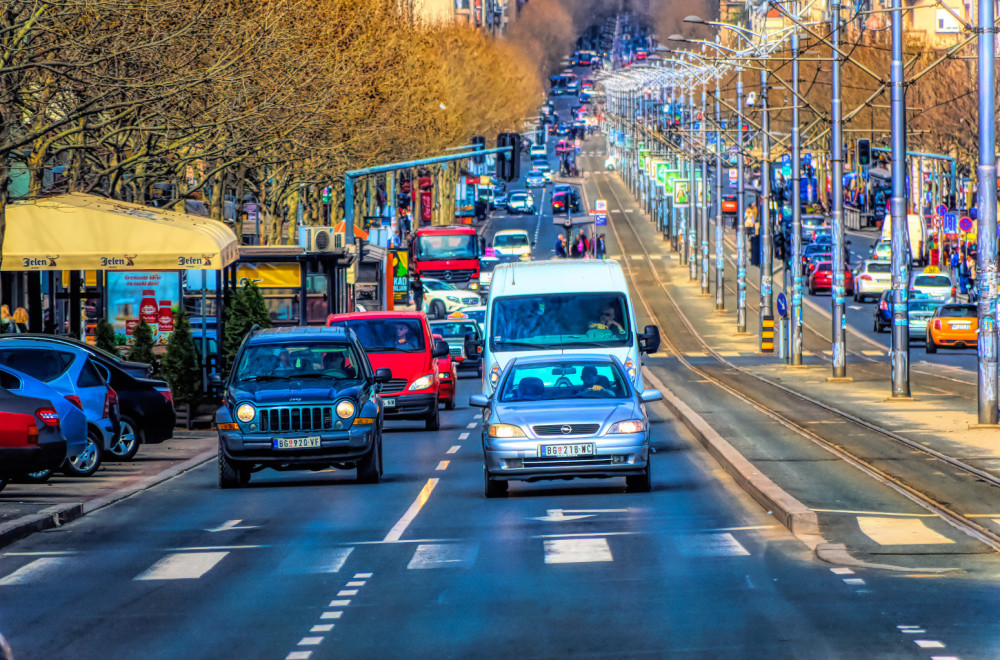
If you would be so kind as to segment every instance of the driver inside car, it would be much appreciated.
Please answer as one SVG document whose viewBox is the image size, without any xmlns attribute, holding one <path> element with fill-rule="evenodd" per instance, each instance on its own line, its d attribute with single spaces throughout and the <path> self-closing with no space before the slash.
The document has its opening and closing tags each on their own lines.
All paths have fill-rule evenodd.
<svg viewBox="0 0 1000 660">
<path fill-rule="evenodd" d="M 582 370 L 581 376 L 584 390 L 599 391 L 610 389 L 611 385 L 609 379 L 604 376 L 598 375 L 596 367 L 592 365 L 587 365 Z"/>
</svg>

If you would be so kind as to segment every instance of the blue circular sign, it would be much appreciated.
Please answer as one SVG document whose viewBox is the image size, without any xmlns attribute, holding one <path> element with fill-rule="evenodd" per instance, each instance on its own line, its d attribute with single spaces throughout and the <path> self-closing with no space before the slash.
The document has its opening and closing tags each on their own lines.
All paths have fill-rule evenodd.
<svg viewBox="0 0 1000 660">
<path fill-rule="evenodd" d="M 787 301 L 784 292 L 779 292 L 776 298 L 776 306 L 779 316 L 784 317 L 787 313 Z"/>
<path fill-rule="evenodd" d="M 938 215 L 944 216 L 947 212 L 947 207 L 942 204 L 938 206 L 936 210 Z"/>
<path fill-rule="evenodd" d="M 961 231 L 966 233 L 971 232 L 973 224 L 971 219 L 967 216 L 963 216 L 959 222 L 959 227 Z"/>
</svg>

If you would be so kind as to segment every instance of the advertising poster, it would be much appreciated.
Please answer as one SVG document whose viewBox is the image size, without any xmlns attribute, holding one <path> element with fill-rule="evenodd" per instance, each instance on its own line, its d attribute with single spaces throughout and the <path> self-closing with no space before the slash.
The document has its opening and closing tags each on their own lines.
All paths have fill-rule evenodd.
<svg viewBox="0 0 1000 660">
<path fill-rule="evenodd" d="M 689 204 L 690 194 L 690 181 L 686 179 L 677 179 L 673 181 L 673 189 L 675 206 L 683 206 Z"/>
<path fill-rule="evenodd" d="M 124 271 L 120 272 L 108 271 L 107 276 L 109 315 L 119 343 L 132 343 L 132 334 L 141 317 L 151 326 L 156 344 L 162 345 L 166 343 L 173 329 L 174 316 L 179 307 L 180 273 L 176 271 Z"/>
<path fill-rule="evenodd" d="M 433 198 L 433 194 L 432 190 L 420 190 L 420 217 L 422 225 L 429 225 L 432 220 Z"/>
<path fill-rule="evenodd" d="M 406 305 L 409 301 L 409 289 L 408 252 L 405 250 L 395 250 L 390 252 L 391 264 L 391 269 L 393 280 L 393 298 L 394 304 L 401 305 Z"/>
</svg>

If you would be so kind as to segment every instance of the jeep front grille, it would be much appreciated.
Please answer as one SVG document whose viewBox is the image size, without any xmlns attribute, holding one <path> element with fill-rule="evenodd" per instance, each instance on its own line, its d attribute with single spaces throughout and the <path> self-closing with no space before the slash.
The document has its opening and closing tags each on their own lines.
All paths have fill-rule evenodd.
<svg viewBox="0 0 1000 660">
<path fill-rule="evenodd" d="M 260 420 L 260 431 L 267 432 L 312 431 L 333 430 L 335 416 L 333 408 L 326 406 L 296 406 L 292 407 L 280 407 L 266 408 L 259 410 Z"/>
</svg>

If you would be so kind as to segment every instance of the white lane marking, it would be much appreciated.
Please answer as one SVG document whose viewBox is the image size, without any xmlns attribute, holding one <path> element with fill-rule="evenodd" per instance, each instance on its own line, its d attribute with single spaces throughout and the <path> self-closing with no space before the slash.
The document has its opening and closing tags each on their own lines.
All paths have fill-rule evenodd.
<svg viewBox="0 0 1000 660">
<path fill-rule="evenodd" d="M 310 659 L 313 651 L 295 651 L 290 653 L 286 656 L 286 660 L 308 660 Z"/>
<path fill-rule="evenodd" d="M 330 549 L 316 550 L 302 548 L 293 550 L 279 565 L 278 569 L 280 573 L 291 575 L 338 573 L 353 550 L 353 547 L 343 547 Z"/>
<path fill-rule="evenodd" d="M 863 309 L 863 307 L 859 305 L 848 305 L 849 309 L 858 311 Z"/>
<path fill-rule="evenodd" d="M 540 535 L 535 535 L 531 537 L 536 539 L 561 538 L 579 538 L 611 536 L 639 535 L 646 534 L 646 532 L 630 531 L 618 531 L 616 532 L 601 532 L 579 533 L 552 534 Z"/>
<path fill-rule="evenodd" d="M 961 659 L 957 656 L 931 656 L 931 660 L 959 660 Z"/>
<path fill-rule="evenodd" d="M 372 577 L 374 573 L 357 573 L 354 575 L 354 579 L 367 579 Z"/>
<path fill-rule="evenodd" d="M 922 648 L 945 648 L 945 644 L 939 641 L 933 640 L 914 640 L 915 644 Z"/>
<path fill-rule="evenodd" d="M 434 488 L 438 484 L 439 478 L 430 478 L 420 492 L 403 516 L 391 529 L 383 541 L 384 542 L 394 542 L 399 541 L 406 529 L 427 501 Z"/>
<path fill-rule="evenodd" d="M 913 627 L 915 628 L 909 628 L 900 630 L 901 633 L 906 634 L 925 634 L 926 630 L 922 628 Z"/>
<path fill-rule="evenodd" d="M 913 545 L 936 544 L 953 544 L 954 541 L 928 527 L 923 520 L 877 517 L 857 516 L 860 531 L 880 545 Z"/>
<path fill-rule="evenodd" d="M 42 578 L 67 562 L 67 558 L 59 557 L 48 557 L 37 559 L 23 566 L 0 580 L 0 586 L 4 586 L 23 585 Z"/>
<path fill-rule="evenodd" d="M 239 525 L 242 521 L 242 519 L 236 519 L 234 520 L 229 520 L 215 528 L 208 528 L 204 531 L 211 532 L 219 532 L 237 530 L 244 530 L 257 528 L 259 526 L 253 525 Z"/>
<path fill-rule="evenodd" d="M 334 628 L 335 624 L 318 624 L 313 626 L 310 630 L 311 633 L 330 632 Z"/>
<path fill-rule="evenodd" d="M 200 578 L 217 565 L 229 552 L 221 552 L 175 553 L 162 558 L 151 567 L 136 577 L 135 580 L 157 580 L 196 579 Z"/>
<path fill-rule="evenodd" d="M 436 467 L 436 470 L 441 471 L 446 470 L 450 462 L 451 461 L 445 460 L 441 460 Z"/>
<path fill-rule="evenodd" d="M 459 445 L 458 445 L 450 447 L 447 451 L 446 454 L 453 454 L 457 453 L 460 450 L 461 446 Z"/>
<path fill-rule="evenodd" d="M 332 611 L 330 612 L 323 612 L 320 618 L 324 620 L 340 619 L 342 615 L 342 611 Z"/>
<path fill-rule="evenodd" d="M 344 607 L 349 606 L 351 599 L 338 599 L 330 602 L 328 607 Z"/>
<path fill-rule="evenodd" d="M 865 584 L 864 579 L 858 578 L 844 578 L 843 581 L 845 584 L 855 586 L 861 586 Z"/>
<path fill-rule="evenodd" d="M 477 424 L 478 423 L 473 422 L 471 423 L 469 423 L 466 428 L 471 429 L 472 429 L 476 428 Z"/>
<path fill-rule="evenodd" d="M 478 413 L 474 415 L 474 419 L 482 419 L 482 414 L 480 413 Z"/>
<path fill-rule="evenodd" d="M 464 432 L 459 435 L 458 439 L 460 440 L 464 440 L 468 439 L 469 435 L 469 433 L 468 432 Z"/>
<path fill-rule="evenodd" d="M 361 587 L 366 585 L 366 581 L 362 580 L 357 580 L 353 581 L 346 582 L 346 587 Z"/>
<path fill-rule="evenodd" d="M 693 557 L 699 557 L 710 556 L 714 557 L 729 556 L 746 556 L 750 554 L 735 538 L 732 534 L 726 533 L 719 534 L 704 534 L 690 536 L 686 538 L 681 546 L 681 552 L 684 556 Z"/>
<path fill-rule="evenodd" d="M 852 569 L 844 567 L 836 567 L 830 569 L 831 572 L 838 575 L 849 575 L 855 573 Z"/>
<path fill-rule="evenodd" d="M 454 568 L 468 566 L 474 562 L 478 553 L 478 545 L 471 543 L 460 543 L 458 544 L 422 544 L 417 547 L 407 567 L 409 569 Z"/>
<path fill-rule="evenodd" d="M 199 546 L 181 547 L 169 548 L 166 550 L 173 552 L 193 552 L 219 550 L 250 549 L 263 548 L 271 547 L 270 545 L 265 544 L 261 545 L 230 545 L 208 546 Z"/>
<path fill-rule="evenodd" d="M 321 644 L 324 638 L 325 637 L 320 636 L 315 637 L 307 637 L 303 638 L 298 642 L 298 646 L 315 646 Z"/>
<path fill-rule="evenodd" d="M 357 589 L 346 589 L 338 591 L 337 596 L 340 597 L 349 596 L 353 596 L 357 595 L 358 591 Z"/>
<path fill-rule="evenodd" d="M 613 558 L 605 537 L 593 538 L 557 539 L 544 541 L 544 547 L 545 555 L 544 560 L 546 564 L 571 563 L 612 562 Z"/>
<path fill-rule="evenodd" d="M 635 260 L 640 261 L 645 259 L 645 255 L 643 254 L 633 254 L 629 257 L 633 260 Z"/>
<path fill-rule="evenodd" d="M 65 555 L 73 555 L 78 553 L 74 550 L 70 550 L 68 551 L 49 551 L 27 552 L 9 552 L 0 554 L 0 556 L 42 556 Z"/>
</svg>

